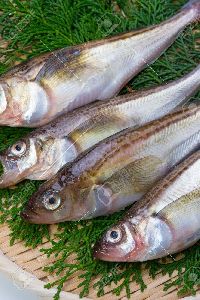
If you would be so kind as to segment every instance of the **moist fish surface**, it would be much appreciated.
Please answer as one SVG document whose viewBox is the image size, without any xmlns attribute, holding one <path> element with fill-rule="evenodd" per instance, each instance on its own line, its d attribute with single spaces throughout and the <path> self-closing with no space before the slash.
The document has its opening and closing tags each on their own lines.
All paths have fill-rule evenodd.
<svg viewBox="0 0 200 300">
<path fill-rule="evenodd" d="M 200 13 L 200 0 L 191 0 L 173 17 L 160 24 L 136 31 L 133 31 L 109 38 L 66 48 L 42 55 L 18 66 L 0 77 L 0 125 L 34 127 L 38 127 L 49 122 L 59 115 L 96 100 L 103 100 L 115 96 L 128 81 L 156 59 L 171 45 L 181 31 L 189 24 L 198 20 Z"/>
<path fill-rule="evenodd" d="M 151 122 L 136 130 L 130 128 L 114 135 L 101 142 L 88 151 L 83 153 L 74 161 L 63 167 L 53 178 L 41 185 L 39 189 L 30 199 L 22 215 L 28 221 L 34 223 L 45 223 L 50 224 L 70 220 L 74 220 L 87 219 L 102 215 L 106 215 L 119 210 L 140 199 L 158 180 L 166 175 L 172 167 L 177 164 L 199 146 L 200 140 L 200 106 L 192 108 L 186 108 L 155 121 Z"/>
<path fill-rule="evenodd" d="M 40 180 L 46 180 L 55 175 L 62 166 L 76 158 L 79 154 L 98 143 L 100 141 L 128 127 L 138 127 L 148 122 L 161 117 L 173 110 L 178 106 L 185 104 L 190 96 L 194 94 L 200 87 L 200 64 L 194 70 L 185 76 L 177 80 L 168 83 L 135 93 L 119 96 L 107 101 L 99 101 L 77 109 L 58 118 L 48 125 L 34 131 L 8 148 L 8 149 L 0 154 L 0 159 L 5 171 L 0 178 L 0 189 L 15 184 L 25 179 Z"/>
<path fill-rule="evenodd" d="M 128 262 L 137 261 L 145 261 L 163 257 L 183 250 L 196 243 L 200 238 L 200 151 L 197 151 L 172 171 L 162 180 L 127 212 L 122 220 L 107 231 L 99 242 L 95 245 L 94 252 L 94 257 L 106 261 Z"/>
</svg>

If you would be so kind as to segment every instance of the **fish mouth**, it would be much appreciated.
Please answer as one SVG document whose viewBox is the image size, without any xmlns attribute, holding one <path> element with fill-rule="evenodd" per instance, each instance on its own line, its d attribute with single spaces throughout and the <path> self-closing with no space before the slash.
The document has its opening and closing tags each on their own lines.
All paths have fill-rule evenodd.
<svg viewBox="0 0 200 300">
<path fill-rule="evenodd" d="M 106 243 L 102 241 L 98 241 L 94 246 L 93 251 L 93 255 L 94 259 L 99 260 L 111 262 L 125 262 L 126 260 L 126 256 L 124 255 L 118 255 L 120 254 L 118 250 L 116 249 L 112 249 L 110 252 L 106 247 Z"/>
<path fill-rule="evenodd" d="M 25 221 L 28 223 L 35 224 L 42 224 L 40 220 L 41 220 L 37 214 L 37 213 L 33 211 L 26 208 L 20 213 L 20 217 Z"/>
<path fill-rule="evenodd" d="M 14 183 L 12 179 L 10 178 L 14 178 L 13 177 L 10 171 L 7 170 L 5 165 L 1 159 L 0 161 L 0 188 L 5 188 L 9 186 L 14 185 Z"/>
<path fill-rule="evenodd" d="M 40 224 L 40 219 L 38 214 L 33 208 L 32 202 L 34 202 L 34 199 L 31 198 L 25 206 L 21 213 L 20 214 L 21 218 L 25 221 L 29 223 L 36 224 Z"/>
<path fill-rule="evenodd" d="M 43 225 L 45 224 L 47 225 L 59 223 L 55 220 L 56 221 L 48 221 L 48 217 L 46 218 L 41 216 L 31 208 L 27 207 L 25 207 L 25 209 L 20 213 L 20 217 L 25 221 L 28 223 L 41 225 L 42 223 Z"/>
<path fill-rule="evenodd" d="M 17 183 L 21 180 L 21 178 L 18 173 L 20 173 L 19 172 L 16 166 L 12 169 L 8 168 L 7 164 L 2 156 L 0 156 L 0 188 L 4 188 L 15 185 Z"/>
</svg>

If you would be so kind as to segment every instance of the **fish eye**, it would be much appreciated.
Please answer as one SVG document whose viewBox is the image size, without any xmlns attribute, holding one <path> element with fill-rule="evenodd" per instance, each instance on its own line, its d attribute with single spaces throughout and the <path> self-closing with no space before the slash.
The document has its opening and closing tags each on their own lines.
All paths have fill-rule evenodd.
<svg viewBox="0 0 200 300">
<path fill-rule="evenodd" d="M 116 228 L 109 230 L 107 233 L 106 237 L 107 241 L 112 243 L 116 243 L 120 241 L 122 237 L 122 231 L 120 229 Z"/>
<path fill-rule="evenodd" d="M 26 143 L 24 142 L 19 142 L 15 144 L 11 147 L 11 153 L 16 156 L 20 156 L 24 154 L 26 150 Z"/>
<path fill-rule="evenodd" d="M 49 196 L 45 196 L 43 202 L 44 205 L 47 210 L 55 210 L 60 206 L 61 202 L 61 198 L 57 195 L 47 195 Z"/>
</svg>

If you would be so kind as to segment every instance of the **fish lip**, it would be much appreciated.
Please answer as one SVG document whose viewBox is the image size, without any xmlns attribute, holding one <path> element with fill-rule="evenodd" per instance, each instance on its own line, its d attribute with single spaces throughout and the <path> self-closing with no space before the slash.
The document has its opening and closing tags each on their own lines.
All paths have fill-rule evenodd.
<svg viewBox="0 0 200 300">
<path fill-rule="evenodd" d="M 20 216 L 23 220 L 29 222 L 27 223 L 31 223 L 30 215 L 29 215 L 25 210 L 21 212 L 20 215 Z"/>
<path fill-rule="evenodd" d="M 25 207 L 20 214 L 20 217 L 25 221 L 28 223 L 35 224 L 45 224 L 47 225 L 59 223 L 55 220 L 56 221 L 48 221 L 48 215 L 47 217 L 43 217 L 36 211 L 34 209 L 30 202 L 30 201 L 34 199 L 31 198 L 28 202 Z"/>
<path fill-rule="evenodd" d="M 111 252 L 108 250 L 106 250 L 106 245 L 107 243 L 103 240 L 105 239 L 100 239 L 100 240 L 96 242 L 93 248 L 93 258 L 96 260 L 100 260 L 110 262 L 127 262 L 127 255 L 118 255 L 118 251 L 114 251 L 116 250 L 114 248 Z"/>
<path fill-rule="evenodd" d="M 3 172 L 0 177 L 0 188 L 4 188 L 16 185 L 18 183 L 28 178 L 27 175 L 27 170 L 30 170 L 28 169 L 22 170 L 20 173 L 20 171 L 17 164 L 12 165 L 12 163 L 11 161 L 6 159 L 6 154 L 5 156 L 1 154 L 0 155 L 0 162 L 2 166 L 3 170 Z"/>
<path fill-rule="evenodd" d="M 4 188 L 8 186 L 7 183 L 10 180 L 6 180 L 6 178 L 10 177 L 11 179 L 11 176 L 8 176 L 9 171 L 8 171 L 6 167 L 5 160 L 3 157 L 3 156 L 0 155 L 0 160 L 3 170 L 3 172 L 0 177 L 0 188 Z"/>
<path fill-rule="evenodd" d="M 102 249 L 101 245 L 98 250 L 98 244 L 100 243 L 96 244 L 94 249 L 93 252 L 93 258 L 96 260 L 100 260 L 110 262 L 126 262 L 126 258 L 125 256 L 117 257 L 115 259 L 115 255 L 116 254 L 112 255 L 107 252 L 103 250 Z"/>
<path fill-rule="evenodd" d="M 103 249 L 104 242 L 100 240 L 101 241 L 96 242 L 96 243 L 93 248 L 93 258 L 96 260 L 111 261 L 114 261 L 110 259 L 111 260 L 109 260 L 109 256 L 107 252 L 104 250 Z"/>
<path fill-rule="evenodd" d="M 10 172 L 9 174 L 3 173 L 0 177 L 0 188 L 6 188 L 8 187 L 16 184 L 17 183 L 8 178 L 11 178 L 12 174 Z"/>
<path fill-rule="evenodd" d="M 33 224 L 44 225 L 48 225 L 55 224 L 58 222 L 48 221 L 50 222 L 46 221 L 49 219 L 45 219 L 41 217 L 34 211 L 30 209 L 25 208 L 20 214 L 20 216 L 25 222 Z"/>
<path fill-rule="evenodd" d="M 99 243 L 96 243 L 93 249 L 93 258 L 96 260 L 100 260 L 101 259 L 99 254 L 100 252 L 98 248 Z"/>
<path fill-rule="evenodd" d="M 20 217 L 25 221 L 29 223 L 36 224 L 41 224 L 40 219 L 38 215 L 32 208 L 27 205 L 24 210 L 20 213 Z"/>
<path fill-rule="evenodd" d="M 0 156 L 0 160 L 3 170 L 3 172 L 0 177 L 0 188 L 4 188 L 14 185 L 18 182 L 20 181 L 18 180 L 12 180 L 12 178 L 16 178 L 14 179 L 18 178 L 18 176 L 16 177 L 16 172 L 8 169 L 6 163 L 5 159 L 1 154 Z"/>
</svg>

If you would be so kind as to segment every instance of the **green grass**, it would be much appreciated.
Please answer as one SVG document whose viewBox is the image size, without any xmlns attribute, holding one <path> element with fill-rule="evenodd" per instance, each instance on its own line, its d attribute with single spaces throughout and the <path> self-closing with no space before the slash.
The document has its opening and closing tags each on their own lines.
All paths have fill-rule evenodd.
<svg viewBox="0 0 200 300">
<path fill-rule="evenodd" d="M 120 32 L 143 27 L 160 22 L 174 14 L 185 1 L 159 0 L 120 0 L 116 1 L 96 0 L 33 0 L 29 1 L 11 0 L 0 0 L 0 31 L 4 40 L 10 42 L 7 48 L 0 47 L 0 73 L 4 72 L 16 63 L 44 52 L 100 38 Z M 118 296 L 122 289 L 126 289 L 127 297 L 131 295 L 130 282 L 136 281 L 143 291 L 146 286 L 142 278 L 141 263 L 109 263 L 92 260 L 92 246 L 95 242 L 107 228 L 119 219 L 123 212 L 119 212 L 110 217 L 100 218 L 91 221 L 69 222 L 59 225 L 56 242 L 52 240 L 52 248 L 41 250 L 48 255 L 56 257 L 56 263 L 46 267 L 46 271 L 56 273 L 59 279 L 52 284 L 48 284 L 47 289 L 55 285 L 59 290 L 53 299 L 58 299 L 63 285 L 72 274 L 82 271 L 81 296 L 86 296 L 89 291 L 89 286 L 92 278 L 99 276 L 99 280 L 95 285 L 98 296 L 103 295 L 105 287 L 113 282 L 117 285 L 112 291 Z M 200 36 L 199 32 L 200 26 L 196 24 L 187 28 L 170 48 L 151 67 L 146 69 L 129 83 L 128 87 L 135 89 L 140 89 L 175 79 L 188 72 L 200 61 L 200 54 L 198 40 Z M 36 190 L 40 183 L 27 181 L 18 185 L 16 189 L 0 190 L 0 223 L 7 222 L 11 230 L 11 245 L 17 240 L 23 240 L 28 247 L 35 247 L 40 244 L 44 238 L 49 239 L 48 226 L 29 225 L 20 219 L 19 213 L 31 194 Z M 144 264 L 153 278 L 160 272 L 171 275 L 174 271 L 178 271 L 178 280 L 172 280 L 164 286 L 164 290 L 176 285 L 181 295 L 194 294 L 200 282 L 200 248 L 197 244 L 183 253 L 183 259 L 164 264 L 159 261 L 152 261 Z M 29 129 L 9 128 L 0 128 L 0 150 L 5 149 L 30 130 Z M 72 264 L 67 264 L 67 259 L 74 251 L 77 255 L 77 261 Z M 121 93 L 128 91 L 126 86 Z M 199 94 L 192 99 L 198 99 Z"/>
</svg>

